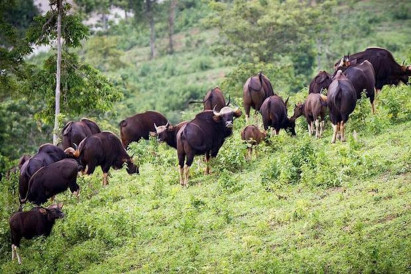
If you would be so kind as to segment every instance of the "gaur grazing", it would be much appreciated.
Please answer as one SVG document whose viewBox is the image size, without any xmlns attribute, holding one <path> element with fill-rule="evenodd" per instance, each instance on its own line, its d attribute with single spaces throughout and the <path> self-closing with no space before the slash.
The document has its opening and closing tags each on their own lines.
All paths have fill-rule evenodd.
<svg viewBox="0 0 411 274">
<path fill-rule="evenodd" d="M 97 166 L 101 166 L 103 173 L 103 185 L 108 185 L 108 180 L 107 178 L 110 167 L 120 170 L 125 162 L 127 165 L 127 172 L 130 174 L 139 173 L 138 167 L 133 162 L 132 158 L 127 153 L 118 137 L 110 132 L 102 132 L 90 136 L 86 138 L 81 142 L 76 150 L 70 147 L 64 151 L 69 155 L 72 155 L 80 160 L 83 170 L 87 175 L 92 174 Z"/>
<path fill-rule="evenodd" d="M 12 251 L 12 261 L 16 256 L 20 265 L 21 263 L 21 258 L 17 252 L 17 248 L 20 247 L 20 242 L 23 237 L 27 239 L 31 239 L 35 237 L 43 235 L 47 237 L 49 236 L 54 225 L 56 219 L 62 218 L 65 216 L 61 210 L 64 205 L 61 203 L 57 205 L 52 205 L 46 208 L 40 207 L 33 207 L 30 211 L 22 212 L 16 212 L 11 216 L 9 221 L 11 233 Z"/>
<path fill-rule="evenodd" d="M 290 132 L 293 136 L 296 135 L 295 130 L 295 119 L 291 117 L 290 120 L 287 116 L 287 106 L 288 99 L 284 102 L 280 96 L 275 95 L 267 98 L 261 107 L 261 112 L 263 120 L 264 129 L 267 130 L 269 126 L 275 129 L 275 134 L 278 136 L 280 129 L 284 129 Z"/>
<path fill-rule="evenodd" d="M 80 121 L 76 122 L 71 121 L 67 123 L 64 127 L 62 131 L 63 140 L 62 143 L 63 149 L 70 147 L 74 147 L 80 143 L 83 139 L 94 134 L 102 132 L 96 123 L 83 117 Z"/>
<path fill-rule="evenodd" d="M 206 165 L 205 173 L 209 174 L 209 163 L 210 157 L 216 157 L 226 138 L 232 134 L 233 123 L 234 117 L 241 117 L 241 110 L 228 107 L 224 107 L 220 112 L 215 111 L 205 111 L 197 114 L 195 118 L 182 127 L 180 131 L 177 134 L 177 150 L 180 172 L 180 184 L 183 186 L 188 186 L 189 170 L 195 155 L 205 155 Z"/>
<path fill-rule="evenodd" d="M 340 133 L 341 141 L 345 141 L 344 130 L 345 124 L 348 120 L 349 116 L 354 110 L 356 105 L 357 95 L 353 85 L 349 79 L 339 70 L 336 74 L 333 81 L 330 86 L 328 90 L 327 97 L 327 103 L 329 108 L 330 114 L 330 119 L 333 125 L 334 132 L 331 143 L 335 143 L 337 135 L 337 133 Z"/>
<path fill-rule="evenodd" d="M 309 86 L 309 94 L 314 93 L 321 93 L 321 92 L 323 89 L 327 90 L 332 81 L 332 75 L 328 73 L 325 71 L 320 71 L 314 78 L 311 82 Z"/>
<path fill-rule="evenodd" d="M 187 122 L 188 121 L 184 121 L 180 123 L 174 126 L 173 126 L 168 123 L 165 125 L 158 126 L 156 124 L 155 127 L 156 132 L 152 134 L 154 135 L 152 136 L 156 136 L 158 141 L 160 142 L 164 142 L 168 145 L 176 149 L 177 147 L 177 141 L 176 137 L 178 132 Z"/>
<path fill-rule="evenodd" d="M 65 158 L 67 158 L 67 156 L 62 149 L 58 147 L 51 144 L 43 144 L 39 149 L 37 153 L 27 161 L 25 161 L 21 168 L 20 172 L 19 181 L 19 189 L 20 201 L 26 197 L 28 189 L 28 183 L 32 175 L 38 170 L 42 167 L 46 166 L 52 163 L 56 162 Z"/>
<path fill-rule="evenodd" d="M 216 111 L 220 111 L 223 107 L 228 106 L 230 103 L 230 97 L 228 98 L 228 102 L 226 103 L 224 96 L 220 88 L 218 87 L 214 87 L 216 88 L 209 90 L 202 101 L 191 101 L 188 103 L 203 103 L 204 109 L 205 110 L 211 110 L 215 109 Z"/>
<path fill-rule="evenodd" d="M 316 93 L 312 93 L 308 95 L 308 96 L 305 102 L 301 104 L 301 103 L 295 105 L 294 112 L 292 119 L 296 120 L 296 119 L 302 115 L 305 117 L 308 124 L 308 129 L 310 137 L 314 132 L 314 123 L 315 125 L 315 133 L 316 131 L 315 137 L 320 138 L 324 130 L 325 117 L 327 110 L 327 97 L 321 94 Z"/>
<path fill-rule="evenodd" d="M 63 159 L 41 168 L 29 179 L 27 197 L 20 202 L 24 203 L 27 199 L 37 205 L 40 205 L 46 202 L 50 198 L 59 193 L 63 192 L 69 188 L 72 193 L 78 197 L 80 189 L 76 181 L 78 172 L 81 168 L 75 159 Z"/>
<path fill-rule="evenodd" d="M 119 123 L 120 129 L 121 142 L 126 149 L 130 143 L 134 141 L 138 142 L 142 138 L 149 140 L 149 133 L 155 131 L 154 124 L 160 125 L 164 125 L 168 123 L 168 120 L 160 113 L 153 111 L 145 111 L 147 112 L 137 114 L 131 117 L 129 117 Z"/>
<path fill-rule="evenodd" d="M 246 159 L 251 159 L 252 157 L 253 146 L 257 145 L 267 137 L 267 135 L 266 131 L 260 131 L 258 127 L 254 125 L 248 125 L 242 130 L 241 135 L 241 139 L 245 141 L 248 145 L 247 150 L 247 155 Z"/>
<path fill-rule="evenodd" d="M 359 64 L 353 65 L 346 67 L 340 67 L 344 75 L 350 80 L 354 87 L 357 95 L 357 99 L 361 98 L 362 91 L 365 90 L 366 94 L 370 101 L 372 108 L 372 112 L 375 113 L 374 101 L 375 93 L 375 74 L 374 69 L 372 65 L 369 61 L 365 60 L 365 61 Z"/>
<path fill-rule="evenodd" d="M 258 75 L 248 78 L 243 87 L 243 105 L 245 110 L 246 118 L 246 123 L 248 123 L 249 116 L 250 112 L 250 107 L 254 108 L 256 111 L 260 111 L 260 109 L 265 99 L 269 97 L 275 95 L 271 84 L 268 78 L 260 72 Z"/>
<path fill-rule="evenodd" d="M 367 60 L 371 63 L 374 69 L 375 75 L 375 87 L 377 91 L 381 90 L 384 85 L 397 85 L 401 82 L 407 84 L 409 76 L 411 76 L 411 66 L 399 65 L 395 60 L 391 52 L 383 48 L 377 48 L 368 48 L 364 51 L 352 55 L 344 56 L 342 59 L 335 63 L 335 70 L 339 70 L 341 66 L 350 66 L 359 64 Z"/>
</svg>

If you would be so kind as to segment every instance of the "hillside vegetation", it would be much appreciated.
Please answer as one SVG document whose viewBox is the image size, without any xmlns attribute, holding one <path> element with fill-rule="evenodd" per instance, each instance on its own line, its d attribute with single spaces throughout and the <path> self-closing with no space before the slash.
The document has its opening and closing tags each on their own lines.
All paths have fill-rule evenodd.
<svg viewBox="0 0 411 274">
<path fill-rule="evenodd" d="M 18 208 L 18 174 L 12 174 L 0 182 L 0 273 L 121 273 L 125 272 L 276 273 L 314 272 L 351 273 L 404 273 L 410 271 L 411 263 L 411 99 L 411 85 L 403 85 L 396 87 L 386 86 L 376 97 L 376 114 L 372 116 L 369 100 L 362 98 L 347 123 L 347 142 L 331 144 L 331 125 L 327 117 L 325 133 L 321 139 L 308 136 L 305 118 L 298 118 L 296 127 L 297 137 L 292 137 L 282 131 L 257 148 L 258 154 L 250 161 L 246 161 L 247 145 L 240 140 L 240 131 L 245 125 L 244 115 L 234 121 L 234 135 L 227 138 L 216 159 L 211 160 L 211 175 L 204 175 L 203 157 L 197 156 L 191 168 L 188 188 L 180 187 L 176 151 L 152 139 L 131 144 L 128 152 L 140 166 L 140 175 L 128 175 L 126 170 L 110 170 L 109 186 L 102 187 L 102 173 L 99 167 L 92 176 L 79 176 L 77 181 L 81 188 L 80 198 L 76 199 L 68 192 L 57 195 L 56 200 L 64 203 L 65 219 L 57 220 L 50 237 L 22 241 L 19 253 L 22 258 L 22 266 L 11 260 L 11 243 L 8 219 Z M 188 105 L 189 99 L 201 99 L 208 90 L 218 85 L 232 98 L 233 105 L 242 107 L 242 86 L 248 77 L 262 70 L 272 81 L 275 92 L 284 98 L 290 95 L 288 113 L 292 115 L 294 103 L 302 102 L 308 93 L 307 85 L 318 69 L 331 71 L 332 64 L 344 54 L 360 51 L 370 45 L 388 48 L 399 63 L 411 63 L 411 22 L 409 1 L 313 1 L 318 3 L 329 2 L 334 6 L 321 28 L 327 35 L 301 27 L 302 39 L 323 38 L 320 44 L 299 45 L 285 53 L 276 53 L 266 60 L 233 55 L 229 52 L 235 43 L 223 34 L 232 27 L 245 27 L 238 19 L 241 9 L 223 9 L 220 5 L 242 5 L 242 1 L 187 1 L 176 15 L 175 37 L 175 54 L 167 54 L 166 26 L 164 19 L 156 22 L 158 56 L 149 61 L 148 28 L 130 21 L 123 21 L 104 32 L 94 33 L 76 52 L 80 59 L 100 71 L 123 96 L 109 111 L 62 116 L 63 122 L 85 116 L 93 118 L 104 129 L 118 133 L 118 122 L 128 116 L 147 110 L 161 111 L 173 123 L 191 119 L 202 109 L 202 105 Z M 17 155 L 34 151 L 42 143 L 50 141 L 50 125 L 35 116 L 41 106 L 33 106 L 30 96 L 17 99 L 7 98 L 0 103 L 0 141 L 10 154 L 0 154 L 0 171 L 15 164 Z M 263 13 L 266 20 L 274 20 L 273 13 L 280 12 L 263 6 L 277 1 L 248 1 L 247 16 L 256 12 Z M 44 53 L 27 60 L 32 66 L 40 66 L 51 53 Z M 262 48 L 256 43 L 240 44 L 245 46 Z M 255 116 L 250 121 L 261 123 Z M 29 210 L 32 205 L 27 204 L 24 209 Z M 298 1 L 284 1 L 293 4 Z"/>
</svg>

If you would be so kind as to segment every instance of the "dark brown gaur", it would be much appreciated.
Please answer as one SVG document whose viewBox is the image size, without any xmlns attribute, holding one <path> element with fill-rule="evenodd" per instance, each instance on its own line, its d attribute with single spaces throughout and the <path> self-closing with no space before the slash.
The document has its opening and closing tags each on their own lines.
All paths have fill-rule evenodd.
<svg viewBox="0 0 411 274">
<path fill-rule="evenodd" d="M 354 111 L 356 104 L 357 99 L 357 95 L 353 85 L 349 79 L 339 70 L 336 74 L 333 81 L 330 86 L 328 90 L 327 97 L 327 103 L 329 108 L 330 114 L 330 119 L 333 125 L 334 132 L 331 143 L 335 143 L 338 132 L 342 142 L 346 141 L 345 140 L 345 125 L 348 119 L 350 114 Z"/>
<path fill-rule="evenodd" d="M 332 81 L 332 75 L 328 73 L 325 71 L 320 71 L 314 78 L 311 82 L 309 86 L 309 94 L 314 93 L 322 93 L 320 92 L 324 89 L 327 90 L 329 86 Z"/>
<path fill-rule="evenodd" d="M 267 135 L 266 131 L 260 131 L 258 127 L 254 125 L 248 125 L 242 130 L 241 135 L 241 139 L 245 141 L 248 145 L 247 150 L 247 155 L 246 159 L 249 160 L 252 158 L 253 147 L 257 145 L 267 137 Z"/>
<path fill-rule="evenodd" d="M 278 136 L 280 129 L 284 129 L 289 132 L 294 136 L 296 135 L 295 130 L 295 121 L 291 116 L 290 120 L 287 116 L 287 105 L 288 99 L 284 102 L 280 96 L 276 95 L 267 98 L 261 107 L 261 112 L 263 120 L 264 129 L 266 130 L 270 127 L 275 129 L 275 134 Z"/>
<path fill-rule="evenodd" d="M 354 87 L 357 95 L 357 99 L 360 99 L 364 89 L 366 91 L 366 95 L 369 99 L 371 104 L 373 115 L 375 112 L 374 100 L 375 96 L 375 73 L 372 65 L 369 61 L 365 60 L 364 62 L 346 67 L 345 66 L 341 67 L 344 75 L 350 80 Z M 344 64 L 349 64 L 349 62 L 345 62 Z"/>
<path fill-rule="evenodd" d="M 85 138 L 94 134 L 102 132 L 96 123 L 86 118 L 82 118 L 80 121 L 76 122 L 71 121 L 67 123 L 64 127 L 62 131 L 62 143 L 63 149 L 77 145 Z"/>
<path fill-rule="evenodd" d="M 347 56 L 345 56 L 340 60 L 335 63 L 335 70 L 339 70 L 341 66 L 351 65 L 351 66 L 359 64 L 367 60 L 371 63 L 374 69 L 375 75 L 375 87 L 377 92 L 382 89 L 383 85 L 397 85 L 401 82 L 407 84 L 409 76 L 411 76 L 411 66 L 409 65 L 407 66 L 398 64 L 395 60 L 391 52 L 384 48 L 380 48 L 372 47 L 373 48 L 368 48 L 364 51 L 360 52 Z"/>
<path fill-rule="evenodd" d="M 181 128 L 177 134 L 177 151 L 179 164 L 180 178 L 180 184 L 183 186 L 188 186 L 189 170 L 195 155 L 205 155 L 206 163 L 206 168 L 205 173 L 209 174 L 209 164 L 210 156 L 214 158 L 217 156 L 219 150 L 228 136 L 232 135 L 233 121 L 235 117 L 241 117 L 241 112 L 238 108 L 234 109 L 225 106 L 221 111 L 204 111 L 196 115 L 196 117 Z"/>
<path fill-rule="evenodd" d="M 269 79 L 264 75 L 263 75 L 261 71 L 258 75 L 248 78 L 243 87 L 243 105 L 245 110 L 246 118 L 246 124 L 248 123 L 250 112 L 250 108 L 254 108 L 256 111 L 260 111 L 260 109 L 265 99 L 269 97 L 274 95 L 273 89 Z"/>
<path fill-rule="evenodd" d="M 97 166 L 101 166 L 103 173 L 103 186 L 108 185 L 108 172 L 111 167 L 115 169 L 121 169 L 125 163 L 127 166 L 127 172 L 130 174 L 139 173 L 138 167 L 133 162 L 132 157 L 129 156 L 117 136 L 110 132 L 102 132 L 90 136 L 84 139 L 80 144 L 77 149 L 69 148 L 65 150 L 66 154 L 73 156 L 79 159 L 82 166 L 82 170 L 87 174 L 92 174 Z"/>
<path fill-rule="evenodd" d="M 49 236 L 54 225 L 56 219 L 62 218 L 65 216 L 61 210 L 64 205 L 61 203 L 57 205 L 52 205 L 46 208 L 40 207 L 33 207 L 30 211 L 22 212 L 20 211 L 13 214 L 10 218 L 9 222 L 11 234 L 12 250 L 12 261 L 17 257 L 18 263 L 21 264 L 21 259 L 17 251 L 17 248 L 20 247 L 20 242 L 22 238 L 31 239 L 38 236 L 44 235 L 45 237 Z"/>
<path fill-rule="evenodd" d="M 157 126 L 155 123 L 155 128 L 156 132 L 153 132 L 151 136 L 156 137 L 159 142 L 165 142 L 170 146 L 176 149 L 177 147 L 177 141 L 176 137 L 178 132 L 187 122 L 188 121 L 184 121 L 180 123 L 174 126 L 173 126 L 168 123 L 165 125 Z"/>
<path fill-rule="evenodd" d="M 308 126 L 309 135 L 311 136 L 314 132 L 314 124 L 315 126 L 315 130 L 316 134 L 314 135 L 318 138 L 321 138 L 324 129 L 325 117 L 327 109 L 327 97 L 324 95 L 316 93 L 310 93 L 304 103 L 300 103 L 295 105 L 294 112 L 292 119 L 296 120 L 299 117 L 303 115 L 306 119 Z"/>
<path fill-rule="evenodd" d="M 219 87 L 216 87 L 208 91 L 203 100 L 199 100 L 199 101 L 195 100 L 191 100 L 190 99 L 189 104 L 196 103 L 202 103 L 204 107 L 203 110 L 211 110 L 215 109 L 216 111 L 220 111 L 223 107 L 228 106 L 230 103 L 230 95 L 228 98 L 228 102 L 226 103 L 223 93 Z"/>
<path fill-rule="evenodd" d="M 129 117 L 119 123 L 120 129 L 121 142 L 126 149 L 130 143 L 134 141 L 137 142 L 142 138 L 149 140 L 149 133 L 155 131 L 154 124 L 160 125 L 164 125 L 168 123 L 168 120 L 161 113 L 153 111 L 145 111 L 147 112 L 137 114 L 131 117 Z"/>
</svg>

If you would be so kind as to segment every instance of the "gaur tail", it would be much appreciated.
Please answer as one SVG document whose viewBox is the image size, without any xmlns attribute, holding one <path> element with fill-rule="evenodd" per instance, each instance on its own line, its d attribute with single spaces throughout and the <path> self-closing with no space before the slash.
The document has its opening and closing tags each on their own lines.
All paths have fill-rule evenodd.
<svg viewBox="0 0 411 274">
<path fill-rule="evenodd" d="M 203 103 L 205 102 L 202 100 L 191 100 L 187 102 L 189 103 L 188 104 Z"/>
</svg>

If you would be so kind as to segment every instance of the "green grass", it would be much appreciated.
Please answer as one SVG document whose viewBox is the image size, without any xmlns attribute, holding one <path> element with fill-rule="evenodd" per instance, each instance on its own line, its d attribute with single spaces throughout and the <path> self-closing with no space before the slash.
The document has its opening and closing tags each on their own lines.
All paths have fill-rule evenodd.
<svg viewBox="0 0 411 274">
<path fill-rule="evenodd" d="M 5 182 L 0 189 L 4 194 L 0 231 L 0 266 L 3 273 L 32 272 L 82 272 L 87 273 L 118 272 L 242 272 L 338 272 L 342 273 L 377 272 L 408 272 L 411 264 L 411 206 L 410 163 L 411 134 L 410 105 L 406 103 L 411 91 L 411 87 L 386 88 L 377 98 L 377 115 L 371 115 L 368 100 L 361 101 L 348 123 L 347 143 L 330 144 L 331 132 L 329 121 L 323 138 L 318 140 L 308 136 L 303 119 L 298 120 L 297 137 L 293 138 L 283 132 L 270 138 L 272 144 L 263 144 L 258 149 L 259 155 L 250 162 L 245 162 L 246 146 L 240 140 L 239 131 L 245 125 L 243 116 L 236 121 L 234 135 L 226 141 L 217 158 L 212 161 L 212 175 L 203 175 L 204 163 L 197 156 L 190 170 L 190 186 L 184 189 L 179 185 L 176 152 L 164 144 L 158 144 L 153 140 L 132 145 L 129 153 L 136 153 L 136 159 L 140 164 L 141 175 L 129 176 L 125 170 L 111 171 L 110 186 L 101 187 L 102 175 L 100 170 L 88 177 L 80 177 L 81 194 L 79 202 L 68 193 L 58 195 L 56 200 L 64 202 L 65 219 L 57 221 L 51 236 L 29 241 L 23 239 L 20 251 L 23 261 L 23 266 L 10 261 L 10 245 L 7 221 L 9 214 L 17 208 L 16 198 L 11 193 L 11 182 Z M 403 111 L 396 117 L 389 115 L 399 104 Z M 355 128 L 358 137 L 351 136 Z"/>
</svg>

